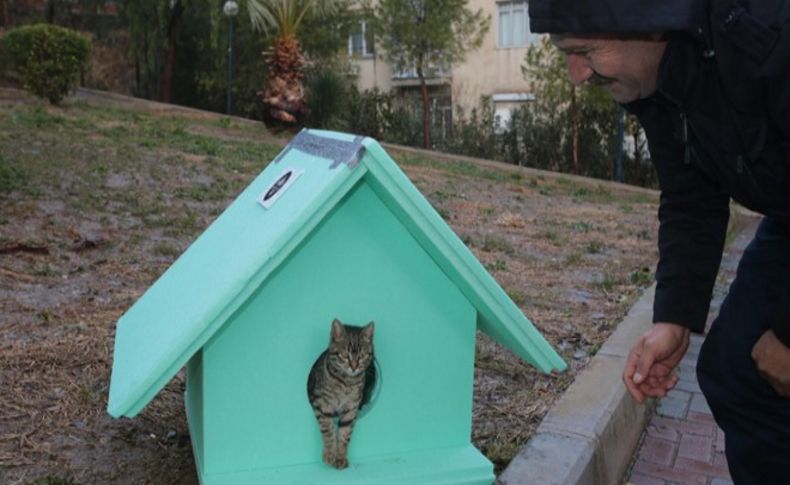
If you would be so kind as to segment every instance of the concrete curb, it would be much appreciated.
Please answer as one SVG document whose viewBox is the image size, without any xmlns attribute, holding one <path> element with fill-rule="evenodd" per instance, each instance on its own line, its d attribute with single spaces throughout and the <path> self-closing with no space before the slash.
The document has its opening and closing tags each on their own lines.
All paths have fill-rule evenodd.
<svg viewBox="0 0 790 485">
<path fill-rule="evenodd" d="M 499 477 L 499 483 L 506 485 L 614 484 L 620 482 L 649 416 L 646 404 L 639 405 L 630 397 L 621 381 L 621 374 L 631 345 L 641 334 L 652 326 L 652 307 L 655 289 L 655 284 L 642 295 L 600 350 L 551 409 L 533 436 Z"/>
</svg>

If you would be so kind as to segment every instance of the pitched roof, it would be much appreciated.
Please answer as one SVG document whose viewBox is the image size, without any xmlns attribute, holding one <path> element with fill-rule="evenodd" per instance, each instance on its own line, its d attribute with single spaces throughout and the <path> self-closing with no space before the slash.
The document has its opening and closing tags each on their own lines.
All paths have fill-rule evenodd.
<svg viewBox="0 0 790 485">
<path fill-rule="evenodd" d="M 566 365 L 474 256 L 436 212 L 375 140 L 326 131 L 303 130 L 174 263 L 119 320 L 117 325 L 108 412 L 115 417 L 136 415 L 216 332 L 354 186 L 364 176 L 384 202 L 478 311 L 480 329 L 544 372 L 564 369 Z"/>
</svg>

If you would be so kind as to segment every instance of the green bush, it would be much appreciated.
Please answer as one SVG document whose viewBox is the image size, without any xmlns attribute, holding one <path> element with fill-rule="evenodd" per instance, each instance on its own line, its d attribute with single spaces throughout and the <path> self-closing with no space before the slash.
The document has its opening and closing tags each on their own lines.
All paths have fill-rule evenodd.
<svg viewBox="0 0 790 485">
<path fill-rule="evenodd" d="M 436 147 L 441 151 L 475 157 L 493 159 L 500 157 L 500 137 L 498 133 L 501 127 L 496 117 L 493 103 L 490 97 L 482 96 L 478 106 L 473 108 L 468 117 L 460 106 L 456 107 L 456 111 L 450 136 L 437 141 Z"/>
<path fill-rule="evenodd" d="M 348 95 L 350 84 L 345 75 L 330 68 L 317 68 L 307 72 L 305 83 L 308 112 L 306 125 L 311 128 L 342 130 L 345 129 L 346 124 L 343 119 L 343 111 Z"/>
<path fill-rule="evenodd" d="M 16 71 L 25 89 L 37 96 L 48 100 L 53 104 L 60 102 L 79 79 L 80 75 L 86 71 L 90 56 L 91 44 L 87 38 L 78 33 L 58 26 L 46 24 L 37 24 L 18 27 L 10 30 L 0 38 L 0 59 L 6 60 L 7 67 Z"/>
<path fill-rule="evenodd" d="M 382 91 L 376 88 L 359 91 L 353 84 L 348 91 L 348 96 L 345 101 L 344 118 L 344 125 L 346 131 L 364 136 L 369 136 L 381 141 L 413 146 L 421 146 L 422 140 L 422 121 L 415 112 L 397 100 L 394 93 Z"/>
<path fill-rule="evenodd" d="M 392 117 L 393 105 L 393 95 L 382 91 L 377 88 L 361 91 L 353 84 L 348 93 L 345 110 L 345 117 L 347 125 L 347 131 L 357 134 L 374 138 L 380 140 L 384 140 L 385 133 L 389 131 L 389 124 Z"/>
</svg>

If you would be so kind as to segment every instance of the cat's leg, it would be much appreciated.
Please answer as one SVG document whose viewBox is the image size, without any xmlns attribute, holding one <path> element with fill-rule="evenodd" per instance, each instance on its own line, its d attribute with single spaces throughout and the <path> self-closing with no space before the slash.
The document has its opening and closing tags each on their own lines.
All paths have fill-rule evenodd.
<svg viewBox="0 0 790 485">
<path fill-rule="evenodd" d="M 322 458 L 325 463 L 335 467 L 336 446 L 335 427 L 332 416 L 322 413 L 319 409 L 314 410 L 316 418 L 318 422 L 322 438 L 323 448 L 323 453 Z"/>
<path fill-rule="evenodd" d="M 338 435 L 335 459 L 335 467 L 342 470 L 348 466 L 347 451 L 354 424 L 358 411 L 356 408 L 340 415 L 338 425 Z"/>
</svg>

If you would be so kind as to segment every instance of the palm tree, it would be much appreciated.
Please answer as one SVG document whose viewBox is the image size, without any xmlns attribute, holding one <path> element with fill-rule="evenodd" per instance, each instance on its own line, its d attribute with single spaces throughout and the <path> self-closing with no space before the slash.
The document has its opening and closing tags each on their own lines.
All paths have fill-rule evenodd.
<svg viewBox="0 0 790 485">
<path fill-rule="evenodd" d="M 264 54 L 269 68 L 266 85 L 258 94 L 271 117 L 284 122 L 292 123 L 305 114 L 305 104 L 302 80 L 304 75 L 305 61 L 296 34 L 303 19 L 309 13 L 321 15 L 331 12 L 340 2 L 336 0 L 247 0 L 248 7 L 253 29 L 274 34 L 271 48 Z"/>
</svg>

